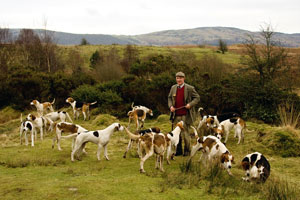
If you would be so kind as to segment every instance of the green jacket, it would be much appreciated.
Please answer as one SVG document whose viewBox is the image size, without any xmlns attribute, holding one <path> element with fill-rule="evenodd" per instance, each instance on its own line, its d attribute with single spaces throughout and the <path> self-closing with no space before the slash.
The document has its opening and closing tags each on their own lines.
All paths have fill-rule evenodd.
<svg viewBox="0 0 300 200">
<path fill-rule="evenodd" d="M 193 123 L 196 116 L 196 112 L 195 107 L 200 100 L 200 97 L 193 86 L 189 85 L 186 83 L 184 83 L 184 95 L 185 105 L 189 103 L 191 107 L 188 111 L 188 113 L 186 117 L 186 123 L 190 125 L 191 124 Z M 176 84 L 171 87 L 168 97 L 168 107 L 170 108 L 171 106 L 175 107 L 175 103 L 177 90 L 177 84 Z"/>
</svg>

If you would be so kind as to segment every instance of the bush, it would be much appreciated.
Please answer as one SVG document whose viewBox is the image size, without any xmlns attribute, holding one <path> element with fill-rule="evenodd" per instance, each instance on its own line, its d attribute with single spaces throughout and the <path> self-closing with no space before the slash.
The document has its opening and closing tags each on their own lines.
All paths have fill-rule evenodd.
<svg viewBox="0 0 300 200">
<path fill-rule="evenodd" d="M 165 114 L 161 114 L 163 115 L 159 115 L 157 118 L 157 122 L 161 122 L 159 123 L 165 122 L 169 122 L 170 118 L 170 116 Z"/>
<path fill-rule="evenodd" d="M 107 126 L 111 125 L 113 123 L 119 121 L 116 119 L 117 118 L 113 116 L 108 114 L 102 114 L 98 115 L 93 121 L 92 124 L 99 126 L 103 126 L 101 125 Z"/>
<path fill-rule="evenodd" d="M 279 131 L 275 133 L 273 137 L 273 142 L 270 144 L 269 145 L 273 151 L 277 154 L 281 155 L 283 157 L 296 157 L 300 156 L 300 151 L 299 153 L 300 145 L 300 139 L 294 136 L 293 133 L 291 133 L 287 131 Z"/>
</svg>

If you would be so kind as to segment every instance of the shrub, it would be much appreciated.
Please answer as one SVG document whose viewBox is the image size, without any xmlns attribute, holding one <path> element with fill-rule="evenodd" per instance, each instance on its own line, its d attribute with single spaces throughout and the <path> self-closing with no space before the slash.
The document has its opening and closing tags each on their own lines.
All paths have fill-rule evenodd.
<svg viewBox="0 0 300 200">
<path fill-rule="evenodd" d="M 273 137 L 274 141 L 270 144 L 269 145 L 274 151 L 275 152 L 283 157 L 295 157 L 300 156 L 300 151 L 299 153 L 300 145 L 300 140 L 293 135 L 294 134 L 287 131 L 279 131 L 275 133 Z"/>
<path fill-rule="evenodd" d="M 117 118 L 113 116 L 108 114 L 102 114 L 98 115 L 93 121 L 92 124 L 99 126 L 103 126 L 101 125 L 107 126 L 111 125 L 113 123 L 119 121 L 116 119 Z"/>
</svg>

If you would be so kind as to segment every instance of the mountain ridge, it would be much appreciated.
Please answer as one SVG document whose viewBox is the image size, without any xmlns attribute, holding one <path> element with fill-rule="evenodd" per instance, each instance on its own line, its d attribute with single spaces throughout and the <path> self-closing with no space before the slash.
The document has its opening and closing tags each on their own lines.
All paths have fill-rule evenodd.
<svg viewBox="0 0 300 200">
<path fill-rule="evenodd" d="M 244 43 L 248 35 L 252 35 L 257 38 L 261 37 L 259 33 L 233 27 L 227 27 L 217 26 L 215 27 L 200 27 L 188 29 L 165 30 L 161 31 L 136 35 L 120 35 L 98 34 L 80 34 L 46 30 L 56 39 L 58 44 L 65 45 L 79 45 L 84 37 L 90 44 L 96 45 L 103 44 L 105 45 L 116 44 L 126 45 L 124 44 L 147 45 L 161 46 L 176 45 L 218 45 L 219 38 L 226 41 L 228 45 Z M 274 36 L 274 40 L 279 41 L 282 46 L 291 47 L 300 47 L 300 33 L 289 33 L 275 32 Z M 12 33 L 13 37 L 17 37 L 17 36 L 21 29 L 9 29 Z M 33 29 L 37 34 L 41 34 L 45 30 L 39 29 Z"/>
</svg>

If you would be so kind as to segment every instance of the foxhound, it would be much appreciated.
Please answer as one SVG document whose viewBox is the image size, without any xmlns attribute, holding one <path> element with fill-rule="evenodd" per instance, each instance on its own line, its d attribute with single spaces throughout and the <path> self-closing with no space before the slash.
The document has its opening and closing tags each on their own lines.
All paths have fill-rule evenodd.
<svg viewBox="0 0 300 200">
<path fill-rule="evenodd" d="M 53 121 L 61 120 L 61 122 L 65 122 L 67 118 L 72 124 L 73 122 L 68 113 L 64 111 L 55 111 L 57 112 L 52 112 L 45 115 L 45 117 L 46 117 L 52 120 Z"/>
<path fill-rule="evenodd" d="M 47 119 L 46 119 L 43 117 L 36 117 L 36 116 L 32 114 L 28 114 L 27 118 L 26 119 L 26 120 L 31 121 L 35 130 L 35 139 L 36 137 L 36 129 L 39 129 L 40 131 L 40 135 L 42 141 L 43 139 L 43 133 L 45 128 L 45 134 L 46 132 L 46 127 Z"/>
<path fill-rule="evenodd" d="M 96 104 L 97 102 L 97 101 L 90 103 L 84 103 L 78 102 L 72 98 L 70 97 L 66 99 L 66 103 L 68 103 L 72 106 L 74 117 L 74 119 L 78 119 L 79 115 L 79 112 L 81 109 L 83 114 L 84 120 L 88 119 L 89 121 L 90 117 L 90 106 Z"/>
<path fill-rule="evenodd" d="M 160 133 L 160 129 L 157 127 L 153 127 L 148 129 L 136 131 L 134 134 L 136 135 L 140 135 L 142 136 L 147 133 L 153 132 L 156 133 Z M 136 140 L 130 139 L 127 147 L 125 152 L 123 156 L 123 158 L 126 158 L 127 152 L 129 151 L 131 147 L 133 142 L 136 141 L 137 144 L 138 142 L 138 140 Z M 138 155 L 139 153 L 139 145 L 137 145 L 138 147 Z"/>
<path fill-rule="evenodd" d="M 232 163 L 234 163 L 234 158 L 233 156 L 226 147 L 217 137 L 213 136 L 209 135 L 211 136 L 205 136 L 197 138 L 197 142 L 192 148 L 191 154 L 189 160 L 191 160 L 198 150 L 202 150 L 203 153 L 201 157 L 200 157 L 203 163 L 205 164 L 209 163 L 210 165 L 213 161 L 217 161 L 217 163 L 221 164 L 222 167 L 226 169 L 229 175 L 233 175 L 232 174 L 230 170 L 232 167 Z M 197 134 L 196 132 L 195 135 Z"/>
<path fill-rule="evenodd" d="M 30 105 L 34 105 L 37 109 L 37 112 L 41 115 L 43 115 L 44 111 L 46 111 L 48 109 L 52 112 L 54 112 L 53 106 L 52 105 L 54 104 L 55 100 L 54 98 L 53 102 L 49 103 L 51 102 L 47 102 L 41 103 L 37 100 L 33 100 L 30 104 Z"/>
<path fill-rule="evenodd" d="M 76 139 L 74 149 L 72 150 L 71 157 L 71 161 L 74 161 L 74 156 L 75 154 L 80 155 L 81 152 L 87 143 L 90 142 L 94 143 L 98 145 L 97 155 L 97 159 L 100 160 L 100 157 L 101 149 L 104 148 L 104 157 L 108 160 L 109 160 L 107 152 L 107 146 L 110 140 L 111 135 L 116 131 L 122 131 L 125 129 L 118 123 L 114 123 L 102 130 L 93 131 L 81 132 L 78 133 Z"/>
<path fill-rule="evenodd" d="M 25 140 L 25 145 L 29 145 L 28 144 L 27 132 L 31 131 L 31 146 L 34 146 L 34 129 L 33 124 L 29 121 L 23 121 L 22 119 L 22 115 L 21 113 L 21 118 L 20 135 L 20 143 L 22 146 L 22 136 L 24 132 Z"/>
<path fill-rule="evenodd" d="M 269 176 L 270 174 L 270 165 L 267 159 L 260 153 L 259 152 L 255 152 L 247 155 L 244 157 L 241 164 L 243 169 L 246 171 L 246 177 L 243 177 L 243 180 L 248 181 L 253 180 L 257 180 L 257 179 L 262 182 L 265 182 Z"/>
<path fill-rule="evenodd" d="M 234 128 L 235 129 L 235 133 L 234 137 L 238 137 L 238 143 L 239 145 L 240 141 L 244 142 L 244 131 L 246 127 L 246 124 L 244 120 L 240 118 L 230 118 L 232 119 L 228 119 L 220 123 L 218 127 L 217 128 L 213 128 L 214 132 L 217 134 L 217 138 L 221 140 L 221 139 L 225 134 L 225 139 L 224 143 L 226 144 L 226 143 L 228 139 L 229 132 Z"/>
<path fill-rule="evenodd" d="M 199 130 L 205 123 L 207 127 L 209 127 L 214 128 L 219 126 L 220 122 L 225 121 L 223 120 L 229 119 L 234 117 L 238 117 L 239 115 L 236 113 L 231 112 L 218 115 L 203 115 L 203 109 L 201 106 L 198 110 L 199 114 L 200 112 L 201 119 L 198 125 L 197 130 Z"/>
<path fill-rule="evenodd" d="M 129 120 L 128 127 L 129 128 L 132 119 L 133 121 L 134 119 L 136 126 L 136 130 L 138 130 L 143 127 L 145 119 L 146 119 L 146 115 L 147 113 L 151 116 L 153 116 L 153 114 L 152 110 L 144 106 L 133 106 L 134 103 L 133 102 L 131 106 L 132 108 L 133 109 L 126 114 L 129 116 Z M 139 121 L 141 121 L 141 125 L 140 126 Z"/>
<path fill-rule="evenodd" d="M 88 130 L 84 128 L 79 125 L 71 123 L 65 122 L 60 122 L 56 124 L 55 125 L 56 132 L 56 136 L 57 137 L 53 138 L 52 148 L 54 148 L 55 139 L 57 142 L 57 146 L 59 151 L 61 151 L 62 150 L 60 144 L 61 138 L 73 138 L 72 146 L 72 150 L 74 148 L 74 144 L 76 137 L 76 135 L 77 133 L 86 131 Z M 70 133 L 71 136 L 62 136 L 62 133 Z"/>
<path fill-rule="evenodd" d="M 179 135 L 180 131 L 183 127 L 183 122 L 179 122 L 175 128 L 172 132 L 167 134 L 151 132 L 143 135 L 136 135 L 132 133 L 126 128 L 125 129 L 125 130 L 131 140 L 139 140 L 138 146 L 139 144 L 140 162 L 140 173 L 145 173 L 144 166 L 145 161 L 155 153 L 156 154 L 156 158 L 155 167 L 157 170 L 159 168 L 162 172 L 164 171 L 163 166 L 163 165 L 164 154 L 166 150 L 170 156 L 172 153 L 172 145 L 175 146 L 179 141 Z M 169 160 L 168 163 L 170 163 Z"/>
<path fill-rule="evenodd" d="M 172 132 L 167 133 L 167 137 L 168 137 L 170 141 L 168 141 L 167 148 L 167 163 L 170 164 L 170 157 L 173 161 L 176 152 L 177 146 L 178 145 L 181 131 L 184 130 L 184 123 L 185 122 L 181 121 L 177 123 L 176 126 Z"/>
</svg>

